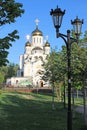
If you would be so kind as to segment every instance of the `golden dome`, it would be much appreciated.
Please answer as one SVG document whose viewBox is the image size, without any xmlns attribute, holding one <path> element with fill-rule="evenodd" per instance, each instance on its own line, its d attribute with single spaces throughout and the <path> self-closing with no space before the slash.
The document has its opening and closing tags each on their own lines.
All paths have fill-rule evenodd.
<svg viewBox="0 0 87 130">
<path fill-rule="evenodd" d="M 26 42 L 25 46 L 29 46 L 30 48 L 31 44 L 28 40 L 28 42 Z"/>
<path fill-rule="evenodd" d="M 45 44 L 45 47 L 50 47 L 50 45 L 47 41 Z"/>
<path fill-rule="evenodd" d="M 32 36 L 43 36 L 43 33 L 37 28 L 32 32 Z"/>
</svg>

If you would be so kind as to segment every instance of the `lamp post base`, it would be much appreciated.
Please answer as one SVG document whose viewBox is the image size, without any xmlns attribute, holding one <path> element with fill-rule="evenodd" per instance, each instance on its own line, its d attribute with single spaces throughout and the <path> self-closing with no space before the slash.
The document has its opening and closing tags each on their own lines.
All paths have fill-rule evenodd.
<svg viewBox="0 0 87 130">
<path fill-rule="evenodd" d="M 72 111 L 68 111 L 67 114 L 67 130 L 72 130 Z"/>
</svg>

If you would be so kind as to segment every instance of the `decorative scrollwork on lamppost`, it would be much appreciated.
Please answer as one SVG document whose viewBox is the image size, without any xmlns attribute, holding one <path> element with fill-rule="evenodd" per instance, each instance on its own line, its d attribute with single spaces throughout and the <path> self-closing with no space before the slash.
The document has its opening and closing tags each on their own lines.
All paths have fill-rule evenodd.
<svg viewBox="0 0 87 130">
<path fill-rule="evenodd" d="M 83 20 L 78 19 L 78 17 L 76 17 L 76 18 L 73 22 L 71 19 L 71 25 L 72 23 L 73 27 L 76 37 L 76 39 L 74 39 L 74 38 L 70 36 L 70 30 L 67 30 L 67 35 L 60 33 L 59 32 L 59 28 L 61 27 L 63 16 L 65 13 L 65 9 L 63 12 L 57 5 L 57 8 L 55 10 L 51 9 L 50 14 L 52 16 L 53 20 L 54 27 L 56 28 L 56 36 L 57 38 L 61 37 L 64 41 L 66 45 L 67 53 L 67 64 L 68 68 L 67 72 L 68 76 L 68 104 L 67 119 L 67 130 L 72 130 L 72 116 L 71 101 L 71 59 L 70 61 L 71 57 L 71 45 L 73 42 L 77 42 L 78 44 L 79 37 L 81 33 L 82 23 L 83 25 Z"/>
</svg>

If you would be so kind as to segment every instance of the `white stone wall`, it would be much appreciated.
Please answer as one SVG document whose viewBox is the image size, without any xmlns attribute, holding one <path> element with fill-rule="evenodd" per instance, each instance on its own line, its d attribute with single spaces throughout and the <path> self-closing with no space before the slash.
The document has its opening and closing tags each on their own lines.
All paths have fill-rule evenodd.
<svg viewBox="0 0 87 130">
<path fill-rule="evenodd" d="M 23 69 L 24 59 L 23 55 L 20 55 L 20 59 L 19 59 L 20 61 L 19 66 L 20 64 L 19 68 L 22 69 Z"/>
</svg>

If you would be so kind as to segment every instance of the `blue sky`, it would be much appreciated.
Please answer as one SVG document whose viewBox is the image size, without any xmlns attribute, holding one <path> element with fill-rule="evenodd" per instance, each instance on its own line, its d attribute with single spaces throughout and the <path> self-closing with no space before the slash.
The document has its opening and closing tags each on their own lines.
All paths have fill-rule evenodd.
<svg viewBox="0 0 87 130">
<path fill-rule="evenodd" d="M 48 40 L 52 48 L 58 47 L 56 48 L 61 49 L 61 46 L 65 43 L 59 38 L 58 40 L 56 37 L 55 28 L 54 28 L 52 19 L 50 15 L 50 13 L 51 9 L 55 9 L 57 6 L 61 8 L 63 10 L 65 9 L 66 11 L 65 16 L 64 14 L 62 25 L 60 31 L 62 33 L 66 34 L 66 32 L 69 28 L 70 30 L 72 29 L 71 20 L 74 20 L 76 17 L 77 15 L 80 19 L 84 19 L 84 23 L 82 29 L 83 34 L 86 29 L 87 31 L 87 0 L 15 0 L 18 2 L 22 3 L 25 11 L 26 12 L 22 15 L 23 16 L 16 19 L 16 23 L 15 23 L 8 25 L 4 25 L 4 26 L 0 28 L 1 33 L 1 37 L 5 36 L 8 33 L 14 30 L 15 29 L 17 29 L 19 33 L 20 38 L 18 41 L 17 39 L 15 43 L 12 43 L 12 47 L 9 50 L 8 60 L 13 63 L 19 63 L 19 56 L 24 53 L 24 47 L 27 40 L 26 41 L 26 36 L 27 34 L 31 35 L 32 31 L 34 30 L 36 26 L 35 24 L 35 20 L 38 18 L 40 22 L 39 23 L 39 28 L 43 33 L 44 37 L 44 39 L 47 34 L 48 36 Z"/>
</svg>

